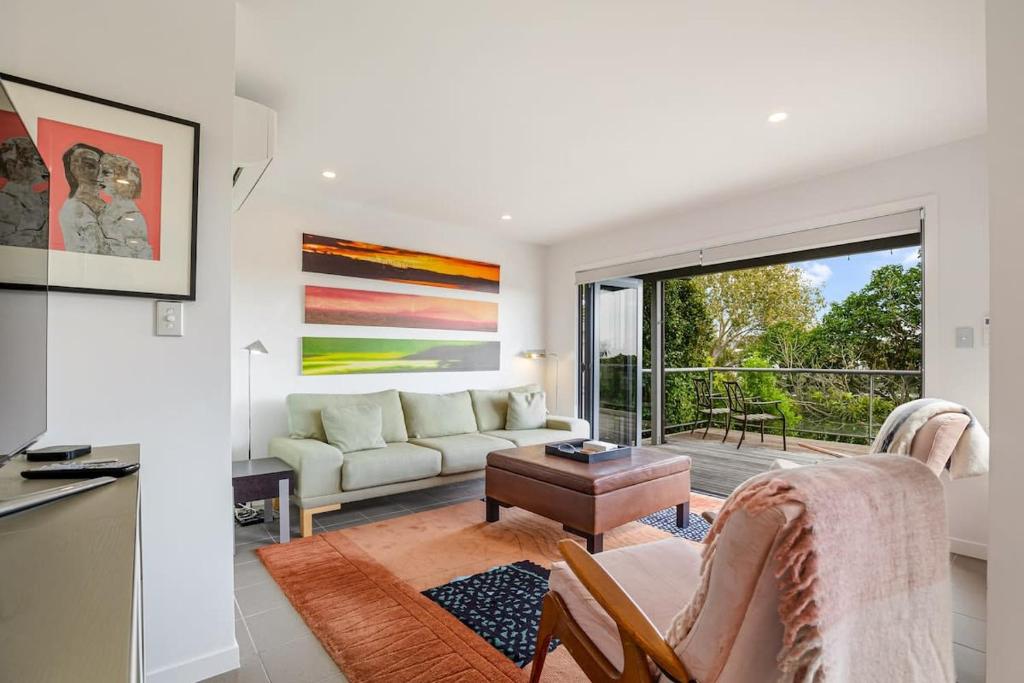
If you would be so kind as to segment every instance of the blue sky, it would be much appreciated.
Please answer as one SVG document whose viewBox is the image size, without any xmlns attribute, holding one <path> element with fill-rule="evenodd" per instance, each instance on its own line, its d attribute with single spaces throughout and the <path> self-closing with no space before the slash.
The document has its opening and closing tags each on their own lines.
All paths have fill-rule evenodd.
<svg viewBox="0 0 1024 683">
<path fill-rule="evenodd" d="M 843 299 L 849 294 L 860 289 L 869 281 L 871 272 L 881 266 L 895 264 L 909 266 L 918 264 L 918 247 L 896 249 L 794 263 L 793 265 L 802 271 L 809 282 L 820 286 L 826 302 L 826 308 L 832 303 Z"/>
</svg>

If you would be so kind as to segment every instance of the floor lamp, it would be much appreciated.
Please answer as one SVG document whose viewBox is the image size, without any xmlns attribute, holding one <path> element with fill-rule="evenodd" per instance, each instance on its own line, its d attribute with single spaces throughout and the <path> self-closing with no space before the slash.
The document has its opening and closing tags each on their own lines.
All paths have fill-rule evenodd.
<svg viewBox="0 0 1024 683">
<path fill-rule="evenodd" d="M 248 459 L 252 460 L 251 440 L 252 434 L 252 361 L 253 355 L 267 355 L 269 352 L 263 343 L 258 339 L 243 348 L 248 352 L 248 381 L 247 385 L 248 393 L 248 436 L 247 440 L 248 450 Z"/>
<path fill-rule="evenodd" d="M 248 400 L 247 405 L 248 423 L 247 442 L 248 460 L 252 461 L 252 361 L 253 355 L 266 355 L 270 352 L 260 340 L 256 340 L 244 347 L 248 354 L 248 376 L 247 388 Z M 236 504 L 234 511 L 235 520 L 239 525 L 244 526 L 258 523 L 267 519 L 266 514 L 261 514 L 247 504 Z"/>
<path fill-rule="evenodd" d="M 523 354 L 526 358 L 536 360 L 545 359 L 551 359 L 555 361 L 555 410 L 558 411 L 559 383 L 559 358 L 557 354 L 543 349 L 527 351 Z"/>
</svg>

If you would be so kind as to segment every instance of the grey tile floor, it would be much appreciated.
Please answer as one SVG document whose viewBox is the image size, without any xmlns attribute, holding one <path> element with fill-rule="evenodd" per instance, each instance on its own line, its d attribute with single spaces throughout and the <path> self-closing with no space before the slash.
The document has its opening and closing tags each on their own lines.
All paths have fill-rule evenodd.
<svg viewBox="0 0 1024 683">
<path fill-rule="evenodd" d="M 266 571 L 253 551 L 276 541 L 277 522 L 269 526 L 262 524 L 235 528 L 235 631 L 240 650 L 241 668 L 207 680 L 216 683 L 344 683 L 346 679 L 312 634 Z M 980 683 L 985 680 L 986 562 L 954 554 L 951 558 L 954 619 L 954 655 L 958 683 Z M 315 532 L 344 528 L 480 498 L 483 494 L 482 479 L 438 488 L 344 505 L 340 511 L 314 517 Z M 293 537 L 298 536 L 298 513 L 292 509 Z"/>
<path fill-rule="evenodd" d="M 207 683 L 345 683 L 346 679 L 264 568 L 255 553 L 257 548 L 276 542 L 277 521 L 270 525 L 260 524 L 244 527 L 235 526 L 234 576 L 235 580 L 235 632 L 240 652 L 241 668 L 209 679 Z M 314 516 L 314 533 L 344 528 L 480 498 L 483 494 L 483 480 L 474 480 L 441 487 L 344 505 L 341 511 Z M 292 537 L 298 537 L 298 511 L 292 507 Z"/>
<path fill-rule="evenodd" d="M 953 590 L 954 659 L 958 683 L 980 683 L 985 681 L 986 651 L 986 627 L 987 563 L 970 557 L 953 555 L 951 562 L 951 571 Z"/>
</svg>

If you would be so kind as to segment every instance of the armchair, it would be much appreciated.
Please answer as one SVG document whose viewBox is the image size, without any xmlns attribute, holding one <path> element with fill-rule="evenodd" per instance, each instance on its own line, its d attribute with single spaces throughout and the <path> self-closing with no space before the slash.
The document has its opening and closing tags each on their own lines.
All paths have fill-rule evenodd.
<svg viewBox="0 0 1024 683">
<path fill-rule="evenodd" d="M 728 502 L 703 546 L 676 537 L 590 555 L 570 539 L 558 543 L 566 562 L 554 563 L 544 601 L 530 683 L 540 682 L 550 639 L 557 636 L 591 681 L 598 683 L 738 683 L 894 680 L 910 683 L 952 682 L 952 614 L 948 567 L 948 543 L 942 487 L 928 469 L 910 458 L 864 456 L 803 468 L 775 471 L 751 479 Z M 900 505 L 878 505 L 902 497 Z M 878 566 L 888 567 L 890 574 L 879 574 Z"/>
<path fill-rule="evenodd" d="M 675 618 L 701 585 L 702 545 L 678 537 L 592 555 L 568 538 L 558 544 L 566 562 L 553 565 L 549 593 L 545 596 L 530 683 L 539 683 L 549 640 L 557 636 L 592 682 L 599 683 L 653 683 L 657 681 L 727 681 L 731 683 L 762 683 L 778 678 L 776 656 L 782 646 L 782 627 L 777 614 L 777 588 L 767 557 L 786 517 L 776 509 L 756 516 L 738 513 L 723 532 L 718 550 L 722 571 L 713 573 L 708 580 L 708 600 L 699 624 L 683 643 L 674 648 L 666 637 Z M 732 641 L 732 649 L 719 644 Z"/>
</svg>

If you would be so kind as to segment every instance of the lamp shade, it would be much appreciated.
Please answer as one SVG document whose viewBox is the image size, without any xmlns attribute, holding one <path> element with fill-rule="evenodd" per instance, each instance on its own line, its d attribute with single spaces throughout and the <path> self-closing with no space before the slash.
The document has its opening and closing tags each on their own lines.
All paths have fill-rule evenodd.
<svg viewBox="0 0 1024 683">
<path fill-rule="evenodd" d="M 270 352 L 261 341 L 257 339 L 246 346 L 243 349 L 253 354 L 262 355 L 266 355 Z"/>
</svg>

